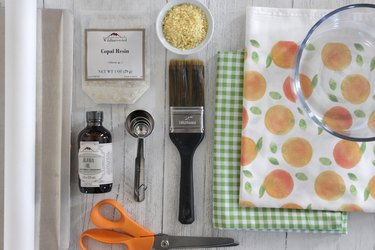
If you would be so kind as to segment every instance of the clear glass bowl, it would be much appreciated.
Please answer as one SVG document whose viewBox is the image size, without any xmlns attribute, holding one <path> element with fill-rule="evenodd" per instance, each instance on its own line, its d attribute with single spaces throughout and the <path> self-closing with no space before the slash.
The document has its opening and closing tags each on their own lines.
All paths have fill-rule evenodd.
<svg viewBox="0 0 375 250">
<path fill-rule="evenodd" d="M 340 138 L 355 141 L 375 141 L 375 9 L 375 5 L 369 4 L 354 4 L 337 9 L 322 17 L 310 30 L 300 46 L 296 61 L 294 76 L 294 87 L 300 103 L 313 121 L 319 126 L 328 132 Z M 309 96 L 304 92 L 306 82 L 301 80 L 301 75 L 307 75 L 311 80 L 313 91 Z"/>
</svg>

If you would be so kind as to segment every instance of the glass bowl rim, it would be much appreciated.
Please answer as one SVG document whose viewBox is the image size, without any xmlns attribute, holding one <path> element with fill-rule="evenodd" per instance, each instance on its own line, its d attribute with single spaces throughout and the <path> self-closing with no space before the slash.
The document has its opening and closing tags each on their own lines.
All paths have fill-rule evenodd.
<svg viewBox="0 0 375 250">
<path fill-rule="evenodd" d="M 364 142 L 375 141 L 375 136 L 371 137 L 355 137 L 342 134 L 331 129 L 327 126 L 321 121 L 317 117 L 311 109 L 310 106 L 305 99 L 303 95 L 301 87 L 299 78 L 300 72 L 300 64 L 302 56 L 303 51 L 306 46 L 307 42 L 315 30 L 325 21 L 332 16 L 340 12 L 356 8 L 371 8 L 375 10 L 375 4 L 361 3 L 356 4 L 352 4 L 341 7 L 334 10 L 328 13 L 321 18 L 312 26 L 303 40 L 299 48 L 295 63 L 293 78 L 293 83 L 296 90 L 296 94 L 299 101 L 311 120 L 321 128 L 333 135 L 339 138 L 351 141 Z"/>
</svg>

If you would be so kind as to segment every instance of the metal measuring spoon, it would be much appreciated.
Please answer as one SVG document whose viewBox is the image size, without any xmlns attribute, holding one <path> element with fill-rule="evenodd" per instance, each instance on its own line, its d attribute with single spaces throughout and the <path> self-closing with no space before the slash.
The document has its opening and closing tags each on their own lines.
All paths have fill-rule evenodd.
<svg viewBox="0 0 375 250">
<path fill-rule="evenodd" d="M 138 143 L 137 154 L 135 161 L 135 168 L 134 191 L 134 199 L 139 202 L 143 201 L 145 198 L 145 190 L 148 188 L 145 184 L 145 169 L 144 146 L 144 138 L 145 138 L 152 133 L 154 126 L 154 120 L 152 116 L 146 111 L 142 110 L 135 110 L 129 114 L 125 122 L 125 127 L 129 134 L 138 139 Z"/>
</svg>

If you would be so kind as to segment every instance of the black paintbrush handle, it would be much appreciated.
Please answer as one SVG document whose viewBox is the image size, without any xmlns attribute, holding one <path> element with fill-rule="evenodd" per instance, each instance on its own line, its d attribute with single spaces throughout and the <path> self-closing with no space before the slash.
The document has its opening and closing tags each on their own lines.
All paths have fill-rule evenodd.
<svg viewBox="0 0 375 250">
<path fill-rule="evenodd" d="M 195 219 L 194 212 L 194 196 L 193 173 L 193 159 L 194 151 L 190 154 L 181 154 L 181 173 L 180 186 L 179 209 L 179 213 L 178 220 L 183 224 L 189 224 L 193 223 Z"/>
<path fill-rule="evenodd" d="M 179 211 L 179 221 L 183 224 L 189 224 L 193 223 L 195 219 L 194 214 L 194 197 L 193 174 L 193 157 L 196 149 L 200 143 L 203 139 L 205 133 L 170 133 L 170 138 L 177 148 L 180 154 L 181 160 L 180 192 Z"/>
</svg>

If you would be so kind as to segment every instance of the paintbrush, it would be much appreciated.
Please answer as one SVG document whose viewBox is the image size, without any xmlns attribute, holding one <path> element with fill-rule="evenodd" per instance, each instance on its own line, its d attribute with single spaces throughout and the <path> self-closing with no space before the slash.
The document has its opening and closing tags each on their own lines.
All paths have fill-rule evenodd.
<svg viewBox="0 0 375 250">
<path fill-rule="evenodd" d="M 183 224 L 190 224 L 195 220 L 194 211 L 194 199 L 193 176 L 193 157 L 196 149 L 204 137 L 204 66 L 202 61 L 198 60 L 171 60 L 169 66 L 169 93 L 170 115 L 170 131 L 169 136 L 179 151 L 181 162 L 180 195 L 179 200 L 179 221 Z"/>
</svg>

